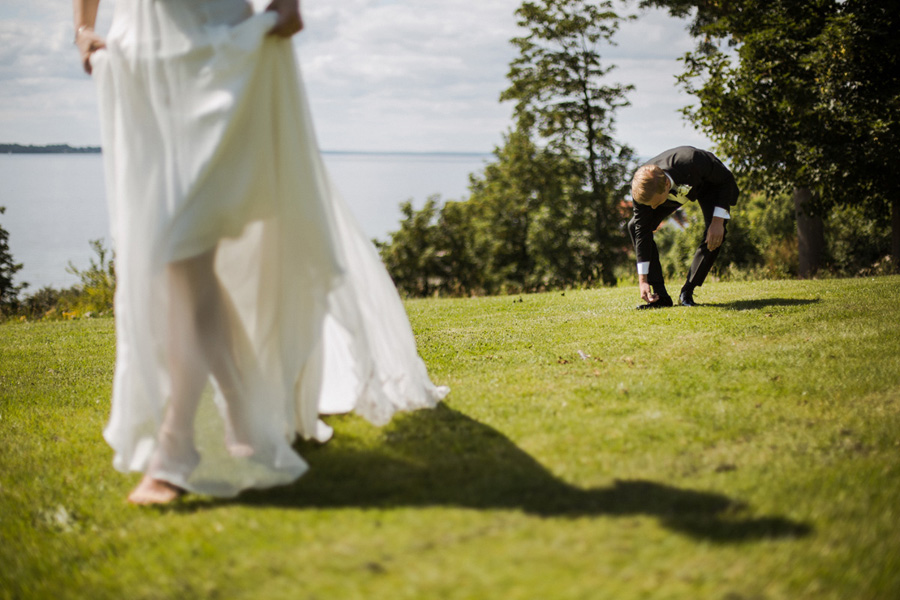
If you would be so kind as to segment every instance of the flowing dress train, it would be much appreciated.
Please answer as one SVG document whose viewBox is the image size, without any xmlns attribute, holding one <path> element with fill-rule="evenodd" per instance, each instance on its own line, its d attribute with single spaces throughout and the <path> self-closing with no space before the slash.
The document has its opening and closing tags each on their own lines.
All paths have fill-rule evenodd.
<svg viewBox="0 0 900 600">
<path fill-rule="evenodd" d="M 273 13 L 256 12 L 243 0 L 117 0 L 106 47 L 91 57 L 99 99 L 107 193 L 118 280 L 115 304 L 117 353 L 111 415 L 103 435 L 114 450 L 117 470 L 146 472 L 189 490 L 221 496 L 294 481 L 308 466 L 291 446 L 296 434 L 325 441 L 331 433 L 319 414 L 354 411 L 380 426 L 396 412 L 435 406 L 449 389 L 433 385 L 419 356 L 404 307 L 377 254 L 330 181 L 319 152 L 291 41 L 265 35 L 277 20 Z M 198 386 L 211 390 L 179 420 L 194 443 L 165 445 L 167 405 L 179 386 Z M 188 375 L 182 383 L 172 372 Z"/>
</svg>

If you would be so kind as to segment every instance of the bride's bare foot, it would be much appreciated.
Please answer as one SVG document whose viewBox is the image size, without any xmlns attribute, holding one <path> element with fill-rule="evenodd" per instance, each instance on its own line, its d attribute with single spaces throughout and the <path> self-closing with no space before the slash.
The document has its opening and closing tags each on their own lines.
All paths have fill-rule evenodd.
<svg viewBox="0 0 900 600">
<path fill-rule="evenodd" d="M 239 458 L 249 458 L 255 454 L 253 447 L 248 444 L 242 443 L 232 443 L 227 446 L 232 457 Z"/>
<path fill-rule="evenodd" d="M 185 493 L 185 490 L 168 482 L 145 475 L 136 488 L 129 494 L 128 499 L 129 502 L 136 505 L 145 505 L 166 504 L 172 502 L 180 496 Z"/>
</svg>

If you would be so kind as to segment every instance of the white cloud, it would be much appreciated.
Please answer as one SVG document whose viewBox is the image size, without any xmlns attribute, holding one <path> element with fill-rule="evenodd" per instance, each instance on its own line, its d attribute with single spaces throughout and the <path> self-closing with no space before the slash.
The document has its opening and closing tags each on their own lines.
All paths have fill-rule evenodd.
<svg viewBox="0 0 900 600">
<path fill-rule="evenodd" d="M 511 106 L 498 104 L 498 96 L 505 87 L 508 63 L 516 54 L 508 39 L 518 34 L 513 13 L 521 1 L 418 0 L 303 0 L 306 30 L 295 40 L 322 148 L 350 150 L 414 150 L 487 151 L 497 144 L 510 123 Z M 97 144 L 99 135 L 92 83 L 81 73 L 72 43 L 71 6 L 68 0 L 5 0 L 0 10 L 0 142 Z M 635 147 L 641 156 L 683 143 L 710 145 L 703 137 L 686 129 L 677 110 L 691 100 L 676 88 L 673 76 L 681 70 L 675 59 L 693 45 L 682 23 L 657 10 L 623 26 L 617 37 L 619 45 L 604 52 L 605 59 L 620 66 L 610 74 L 613 81 L 635 84 L 630 106 L 619 113 L 617 137 Z M 101 1 L 101 25 L 108 23 L 112 1 Z"/>
<path fill-rule="evenodd" d="M 513 51 L 507 40 L 516 33 L 512 14 L 518 4 L 515 0 L 505 0 L 479 4 L 454 0 L 436 0 L 427 4 L 404 1 L 391 3 L 358 0 L 349 7 L 307 10 L 307 29 L 314 32 L 328 22 L 332 34 L 300 37 L 299 52 L 323 147 L 336 148 L 404 150 L 487 150 L 500 141 L 500 135 L 509 123 L 509 108 L 498 105 L 498 97 L 505 84 L 504 76 Z"/>
</svg>

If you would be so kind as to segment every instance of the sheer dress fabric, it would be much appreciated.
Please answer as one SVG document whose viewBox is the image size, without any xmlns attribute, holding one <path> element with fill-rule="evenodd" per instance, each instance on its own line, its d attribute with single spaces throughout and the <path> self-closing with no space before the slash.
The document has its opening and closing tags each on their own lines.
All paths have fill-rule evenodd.
<svg viewBox="0 0 900 600">
<path fill-rule="evenodd" d="M 433 385 L 419 356 L 404 307 L 377 254 L 330 181 L 318 149 L 291 41 L 265 35 L 277 20 L 273 13 L 257 12 L 243 0 L 117 0 L 106 48 L 91 57 L 99 100 L 107 194 L 117 270 L 116 316 L 117 358 L 110 419 L 103 435 L 115 451 L 114 466 L 122 472 L 149 470 L 171 391 L 171 320 L 184 306 L 167 273 L 167 266 L 208 253 L 214 255 L 214 270 L 227 303 L 228 340 L 240 385 L 230 393 L 212 378 L 194 423 L 198 456 L 176 454 L 151 474 L 194 492 L 230 497 L 244 489 L 284 484 L 298 478 L 308 467 L 291 445 L 297 434 L 324 441 L 331 433 L 319 414 L 355 411 L 376 425 L 386 424 L 395 412 L 435 406 L 449 389 Z"/>
</svg>

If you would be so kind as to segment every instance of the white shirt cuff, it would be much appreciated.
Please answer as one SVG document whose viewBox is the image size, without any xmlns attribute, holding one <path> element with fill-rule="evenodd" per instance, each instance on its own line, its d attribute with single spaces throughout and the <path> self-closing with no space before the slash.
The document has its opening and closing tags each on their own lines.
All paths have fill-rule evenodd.
<svg viewBox="0 0 900 600">
<path fill-rule="evenodd" d="M 728 211 L 721 207 L 715 207 L 713 217 L 718 217 L 722 218 L 726 220 L 730 219 L 730 215 Z"/>
<path fill-rule="evenodd" d="M 649 261 L 643 262 L 637 262 L 637 271 L 638 275 L 647 275 L 649 272 Z"/>
</svg>

